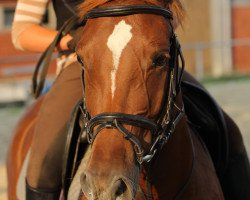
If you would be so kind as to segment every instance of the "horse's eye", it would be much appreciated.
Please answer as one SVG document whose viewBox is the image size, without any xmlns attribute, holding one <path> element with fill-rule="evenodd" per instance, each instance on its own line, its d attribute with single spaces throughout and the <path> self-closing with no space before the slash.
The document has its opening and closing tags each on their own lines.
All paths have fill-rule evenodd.
<svg viewBox="0 0 250 200">
<path fill-rule="evenodd" d="M 153 59 L 152 64 L 153 67 L 163 67 L 167 66 L 169 62 L 169 58 L 166 54 L 162 53 L 158 53 L 160 54 L 156 54 Z"/>
<path fill-rule="evenodd" d="M 79 55 L 77 55 L 77 59 L 79 63 L 83 66 L 84 66 L 84 62 L 83 61 Z"/>
</svg>

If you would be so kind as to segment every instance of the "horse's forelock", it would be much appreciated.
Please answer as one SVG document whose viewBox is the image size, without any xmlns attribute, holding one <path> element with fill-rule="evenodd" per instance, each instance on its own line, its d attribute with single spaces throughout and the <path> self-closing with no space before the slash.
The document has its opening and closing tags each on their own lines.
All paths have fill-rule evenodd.
<svg viewBox="0 0 250 200">
<path fill-rule="evenodd" d="M 83 3 L 78 6 L 78 14 L 80 18 L 84 18 L 83 17 L 87 12 L 91 10 L 108 2 L 113 1 L 111 0 L 85 0 Z"/>
<path fill-rule="evenodd" d="M 174 18 L 174 24 L 176 25 L 181 24 L 184 18 L 185 14 L 185 10 L 183 5 L 181 2 L 181 0 L 144 0 L 146 4 L 147 3 L 148 3 L 156 5 L 162 4 L 166 7 L 169 7 L 172 12 L 173 12 Z M 89 11 L 108 2 L 112 1 L 116 1 L 114 0 L 86 0 L 81 4 L 79 5 L 78 9 L 80 18 L 81 18 Z M 122 1 L 125 2 L 126 2 L 126 0 Z"/>
<path fill-rule="evenodd" d="M 169 8 L 172 12 L 173 13 L 174 21 L 173 20 L 174 27 L 177 27 L 180 23 L 181 25 L 185 17 L 185 10 L 183 5 L 180 0 L 167 0 L 169 3 L 168 2 Z"/>
</svg>

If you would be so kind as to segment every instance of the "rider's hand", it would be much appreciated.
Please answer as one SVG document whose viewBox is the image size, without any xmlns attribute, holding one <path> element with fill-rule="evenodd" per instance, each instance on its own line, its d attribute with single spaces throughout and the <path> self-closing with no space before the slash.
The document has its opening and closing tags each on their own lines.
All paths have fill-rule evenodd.
<svg viewBox="0 0 250 200">
<path fill-rule="evenodd" d="M 62 38 L 58 46 L 57 47 L 58 51 L 62 51 L 69 50 L 68 43 L 72 40 L 72 36 L 69 34 L 68 34 L 63 37 Z"/>
</svg>

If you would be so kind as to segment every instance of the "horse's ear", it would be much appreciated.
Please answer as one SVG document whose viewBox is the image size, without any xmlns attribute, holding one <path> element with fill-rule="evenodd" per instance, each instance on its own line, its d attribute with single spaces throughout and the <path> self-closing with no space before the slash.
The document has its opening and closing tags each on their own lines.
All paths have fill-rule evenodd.
<svg viewBox="0 0 250 200">
<path fill-rule="evenodd" d="M 70 31 L 70 35 L 72 36 L 72 40 L 70 40 L 67 44 L 67 45 L 69 49 L 74 51 L 76 47 L 76 46 L 78 43 L 82 35 L 83 27 L 80 27 L 75 30 Z"/>
<path fill-rule="evenodd" d="M 173 15 L 173 25 L 175 29 L 180 25 L 182 25 L 182 23 L 185 17 L 185 10 L 182 2 L 180 1 L 182 0 L 166 0 L 166 6 L 172 11 Z"/>
</svg>

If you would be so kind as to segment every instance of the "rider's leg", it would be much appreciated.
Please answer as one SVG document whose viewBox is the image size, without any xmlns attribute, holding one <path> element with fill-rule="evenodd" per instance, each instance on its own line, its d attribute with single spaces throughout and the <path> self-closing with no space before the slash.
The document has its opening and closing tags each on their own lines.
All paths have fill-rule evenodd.
<svg viewBox="0 0 250 200">
<path fill-rule="evenodd" d="M 238 127 L 230 117 L 223 111 L 227 127 L 228 132 L 229 148 L 229 161 L 226 173 L 222 182 L 223 186 L 223 190 L 225 194 L 226 199 L 232 200 L 237 199 L 250 199 L 250 166 L 248 158 L 243 141 L 241 133 Z M 203 88 L 204 88 L 196 79 L 186 72 L 184 72 L 183 76 L 183 80 L 191 82 Z"/>
<path fill-rule="evenodd" d="M 37 118 L 37 121 L 31 148 L 30 158 L 28 166 L 27 179 L 27 191 L 26 195 L 28 200 L 37 199 L 58 199 L 61 185 L 62 160 L 63 156 L 64 144 L 66 136 L 63 131 L 72 111 L 74 106 L 82 96 L 81 77 L 81 68 L 78 63 L 74 63 L 63 70 L 56 80 L 51 89 L 47 94 L 44 100 Z"/>
</svg>

